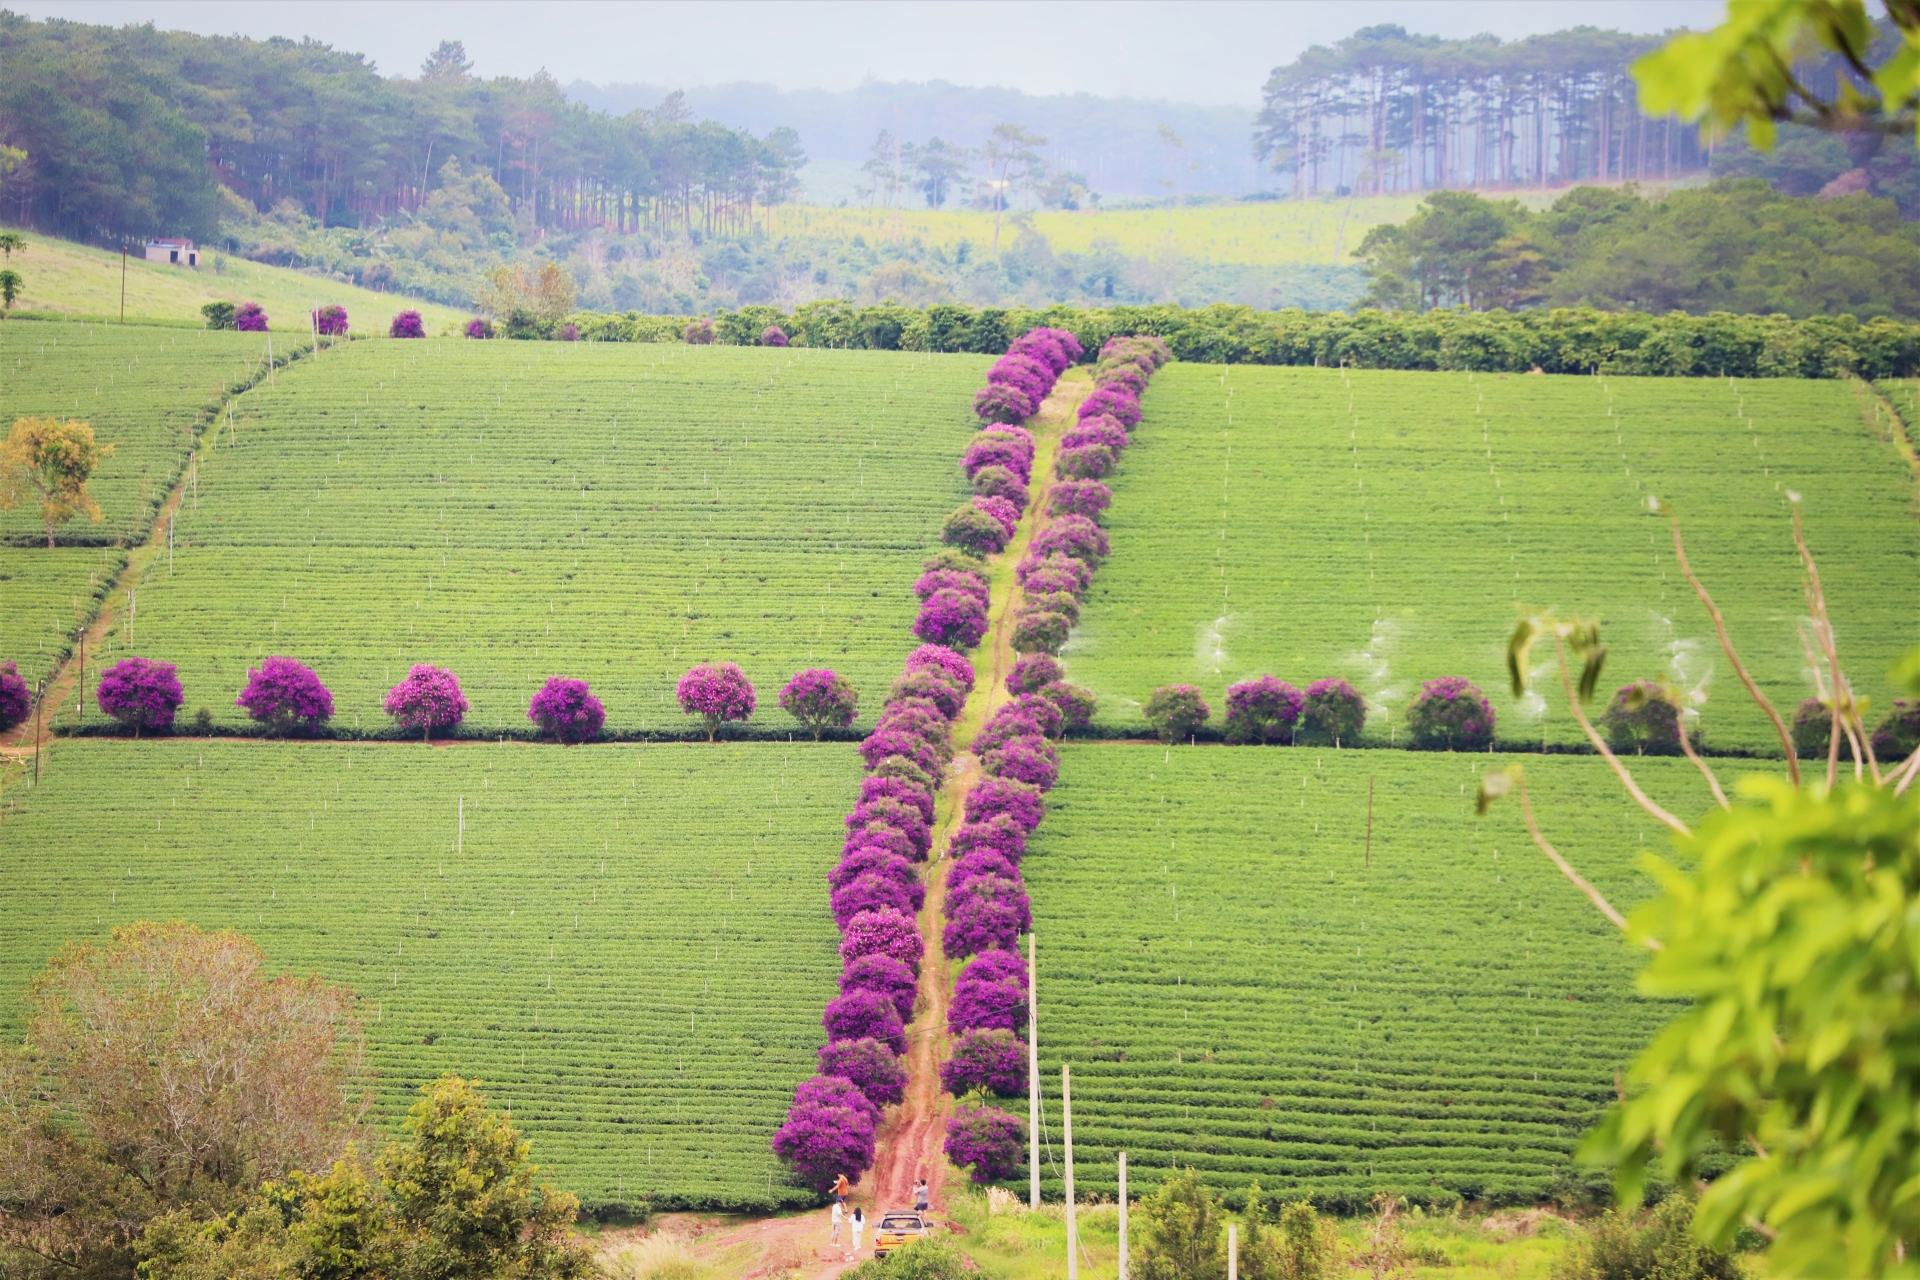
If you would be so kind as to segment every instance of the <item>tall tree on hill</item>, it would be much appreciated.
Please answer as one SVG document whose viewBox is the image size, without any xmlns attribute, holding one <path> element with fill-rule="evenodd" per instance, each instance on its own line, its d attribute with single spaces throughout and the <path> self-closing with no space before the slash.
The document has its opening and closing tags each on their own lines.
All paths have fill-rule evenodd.
<svg viewBox="0 0 1920 1280">
<path fill-rule="evenodd" d="M 1047 138 L 1029 132 L 1018 124 L 1002 123 L 995 126 L 979 154 L 990 175 L 992 205 L 995 216 L 993 248 L 997 255 L 999 249 L 1001 222 L 1012 186 L 1017 183 L 1038 181 L 1044 174 L 1045 164 L 1036 148 L 1046 145 Z"/>
</svg>

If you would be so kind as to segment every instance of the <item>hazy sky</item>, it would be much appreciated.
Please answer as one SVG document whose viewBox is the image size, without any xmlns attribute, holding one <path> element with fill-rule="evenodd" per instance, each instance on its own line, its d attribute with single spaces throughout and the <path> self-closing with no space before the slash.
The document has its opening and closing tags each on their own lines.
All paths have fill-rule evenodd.
<svg viewBox="0 0 1920 1280">
<path fill-rule="evenodd" d="M 1507 39 L 1583 24 L 1641 32 L 1714 24 L 1725 10 L 1718 0 L 1115 0 L 702 0 L 541 0 L 331 0 L 327 3 L 259 4 L 228 0 L 12 0 L 17 13 L 115 25 L 141 22 L 209 34 L 309 36 L 370 57 L 386 74 L 412 74 L 438 40 L 462 39 L 480 74 L 528 75 L 544 67 L 559 80 L 697 85 L 749 79 L 787 88 L 848 88 L 870 78 L 1003 86 L 1040 94 L 1073 92 L 1252 105 L 1269 71 L 1313 44 L 1333 42 L 1368 24 L 1397 23 L 1419 32 L 1456 37 L 1487 31 Z"/>
</svg>

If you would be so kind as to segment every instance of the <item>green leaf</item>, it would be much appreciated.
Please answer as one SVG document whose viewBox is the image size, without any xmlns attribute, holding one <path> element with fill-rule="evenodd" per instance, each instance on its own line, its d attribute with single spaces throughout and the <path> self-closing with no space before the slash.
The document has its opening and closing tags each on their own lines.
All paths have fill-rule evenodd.
<svg viewBox="0 0 1920 1280">
<path fill-rule="evenodd" d="M 1510 638 L 1507 650 L 1507 662 L 1513 696 L 1519 697 L 1527 691 L 1528 683 L 1530 650 L 1540 633 L 1538 619 L 1524 616 L 1516 626 Z"/>
</svg>

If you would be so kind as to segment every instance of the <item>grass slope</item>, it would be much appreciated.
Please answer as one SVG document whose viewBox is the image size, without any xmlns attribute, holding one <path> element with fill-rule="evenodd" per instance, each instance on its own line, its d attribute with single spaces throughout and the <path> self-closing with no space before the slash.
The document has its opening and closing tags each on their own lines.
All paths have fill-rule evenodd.
<svg viewBox="0 0 1920 1280">
<path fill-rule="evenodd" d="M 416 661 L 452 666 L 463 678 L 480 732 L 526 727 L 527 699 L 550 674 L 588 678 L 609 707 L 609 729 L 684 731 L 672 687 L 686 667 L 706 658 L 738 660 L 760 689 L 759 723 L 790 728 L 773 700 L 795 669 L 829 664 L 856 680 L 870 722 L 907 646 L 916 603 L 909 589 L 945 515 L 966 493 L 956 460 L 973 429 L 969 407 L 985 358 L 749 348 L 432 342 L 355 344 L 300 365 L 243 397 L 235 430 L 200 460 L 198 484 L 178 515 L 175 556 L 151 562 L 132 639 L 142 654 L 178 663 L 190 711 L 205 705 L 221 722 L 245 723 L 233 700 L 259 656 L 280 652 L 313 664 L 333 690 L 342 727 L 379 728 L 383 694 Z M 129 640 L 123 627 L 106 659 L 121 656 Z"/>
<path fill-rule="evenodd" d="M 1101 693 L 1103 723 L 1139 726 L 1139 703 L 1159 684 L 1196 683 L 1222 718 L 1226 684 L 1268 671 L 1301 686 L 1321 676 L 1347 676 L 1376 703 L 1367 735 L 1385 741 L 1425 679 L 1465 675 L 1494 698 L 1502 740 L 1568 742 L 1579 736 L 1554 688 L 1545 702 L 1517 703 L 1505 689 L 1504 646 L 1519 604 L 1601 619 L 1612 654 L 1604 687 L 1663 673 L 1713 695 L 1701 713 L 1708 744 L 1778 752 L 1777 740 L 1726 665 L 1704 610 L 1674 566 L 1667 528 L 1645 513 L 1650 493 L 1672 502 L 1683 516 L 1690 559 L 1724 611 L 1738 649 L 1769 696 L 1784 710 L 1811 693 L 1796 625 L 1804 610 L 1785 490 L 1803 493 L 1806 523 L 1855 688 L 1886 706 L 1886 670 L 1920 629 L 1920 527 L 1913 518 L 1913 477 L 1851 386 L 1833 381 L 1523 377 L 1172 365 L 1154 379 L 1108 515 L 1115 555 L 1098 577 L 1066 655 L 1072 678 Z"/>
<path fill-rule="evenodd" d="M 256 263 L 222 254 L 216 271 L 214 250 L 207 249 L 198 270 L 148 262 L 130 255 L 125 267 L 126 316 L 129 321 L 154 320 L 200 326 L 200 305 L 212 301 L 257 301 L 263 306 L 274 329 L 306 334 L 312 308 L 330 304 L 344 305 L 357 332 L 384 335 L 393 314 L 408 308 L 420 311 L 431 334 L 467 320 L 466 313 L 441 305 L 373 291 L 294 270 Z M 10 265 L 23 276 L 25 287 L 16 306 L 24 310 L 119 320 L 123 266 L 119 253 L 28 233 L 28 249 L 14 256 Z"/>
<path fill-rule="evenodd" d="M 788 1186 L 767 1144 L 799 1080 L 813 1072 L 821 1008 L 834 991 L 837 939 L 822 882 L 860 766 L 848 747 L 778 744 L 561 748 L 483 745 L 437 750 L 405 744 L 270 744 L 179 740 L 161 743 L 67 743 L 38 790 L 14 789 L 0 852 L 0 1028 L 18 1035 L 22 986 L 67 939 L 99 937 L 118 922 L 182 919 L 253 935 L 277 964 L 352 984 L 374 1046 L 382 1118 L 397 1124 L 420 1083 L 448 1070 L 484 1079 L 496 1105 L 510 1105 L 542 1165 L 590 1204 L 657 1196 L 663 1204 L 754 1205 L 811 1199 Z M 455 844 L 462 797 L 466 830 Z"/>
<path fill-rule="evenodd" d="M 1040 1047 L 1051 1140 L 1058 1143 L 1060 1062 L 1071 1061 L 1079 1186 L 1112 1194 L 1115 1151 L 1127 1150 L 1135 1185 L 1150 1186 L 1174 1163 L 1193 1166 L 1214 1186 L 1311 1193 L 1323 1204 L 1357 1212 L 1380 1189 L 1430 1201 L 1451 1196 L 1530 1202 L 1570 1167 L 1570 1151 L 1612 1093 L 1614 1077 L 1667 1014 L 1631 991 L 1636 958 L 1602 916 L 1529 844 L 1516 809 L 1473 816 L 1477 772 L 1501 757 L 1095 743 L 1066 746 L 1048 813 L 1021 866 L 1033 899 L 1038 954 Z M 1623 910 L 1649 890 L 1631 858 L 1661 841 L 1593 759 L 1539 756 L 1526 761 L 1537 814 L 1558 847 Z M 1642 761 L 1637 774 L 1661 800 L 1697 810 L 1704 791 L 1684 761 Z M 1370 869 L 1366 833 L 1369 784 L 1374 788 Z"/>
</svg>

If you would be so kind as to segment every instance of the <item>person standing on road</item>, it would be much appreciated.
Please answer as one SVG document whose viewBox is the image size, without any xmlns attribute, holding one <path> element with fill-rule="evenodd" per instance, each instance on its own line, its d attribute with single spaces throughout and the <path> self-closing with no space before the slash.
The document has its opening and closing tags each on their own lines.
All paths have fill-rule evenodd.
<svg viewBox="0 0 1920 1280">
<path fill-rule="evenodd" d="M 923 1176 L 917 1179 L 914 1188 L 914 1202 L 916 1211 L 925 1214 L 929 1208 L 929 1189 L 927 1179 Z"/>
<path fill-rule="evenodd" d="M 853 1211 L 850 1226 L 850 1234 L 852 1251 L 848 1256 L 850 1261 L 857 1259 L 861 1248 L 861 1241 L 864 1225 L 864 1216 L 862 1208 L 856 1207 Z"/>
<path fill-rule="evenodd" d="M 844 1215 L 844 1202 L 836 1197 L 831 1207 L 831 1224 L 830 1245 L 838 1245 L 840 1237 Z"/>
<path fill-rule="evenodd" d="M 832 1193 L 837 1203 L 844 1207 L 850 1191 L 851 1185 L 845 1175 L 841 1174 L 837 1179 L 832 1189 Z"/>
</svg>

